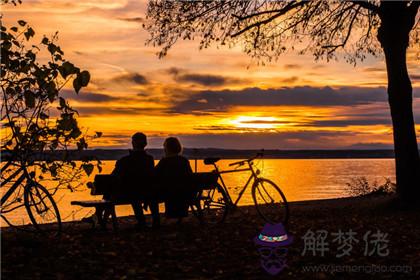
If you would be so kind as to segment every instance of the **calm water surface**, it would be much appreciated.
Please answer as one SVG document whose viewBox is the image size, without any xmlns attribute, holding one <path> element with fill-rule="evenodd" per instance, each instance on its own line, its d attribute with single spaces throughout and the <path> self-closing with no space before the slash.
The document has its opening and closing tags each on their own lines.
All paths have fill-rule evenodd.
<svg viewBox="0 0 420 280">
<path fill-rule="evenodd" d="M 273 180 L 282 190 L 289 201 L 309 200 L 344 197 L 349 196 L 346 184 L 353 178 L 365 176 L 370 183 L 376 182 L 383 183 L 387 177 L 395 182 L 394 159 L 267 159 L 262 161 L 255 161 L 263 177 Z M 78 220 L 93 213 L 93 209 L 79 207 L 70 205 L 71 200 L 81 200 L 100 199 L 100 196 L 91 196 L 88 188 L 74 193 L 67 191 L 55 195 L 61 216 L 64 221 Z M 233 199 L 235 199 L 238 193 L 249 177 L 249 172 L 225 174 L 223 178 Z M 15 224 L 23 224 L 29 222 L 26 212 L 22 209 L 11 213 L 7 217 Z M 253 205 L 250 188 L 240 200 L 240 205 Z M 121 216 L 133 214 L 130 206 L 117 206 L 117 215 Z M 104 161 L 102 174 L 110 173 L 114 167 L 116 161 Z M 229 169 L 228 164 L 237 160 L 221 160 L 218 164 L 221 170 Z M 211 166 L 205 166 L 200 159 L 197 165 L 197 171 L 212 171 Z M 194 170 L 195 162 L 191 160 L 191 165 Z M 88 179 L 93 180 L 94 174 Z M 3 220 L 0 226 L 5 226 Z"/>
</svg>

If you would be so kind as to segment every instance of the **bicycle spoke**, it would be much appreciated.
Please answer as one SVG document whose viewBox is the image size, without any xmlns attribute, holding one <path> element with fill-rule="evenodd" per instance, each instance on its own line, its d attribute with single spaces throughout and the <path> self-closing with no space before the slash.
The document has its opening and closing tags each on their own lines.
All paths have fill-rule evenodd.
<svg viewBox="0 0 420 280">
<path fill-rule="evenodd" d="M 50 208 L 46 205 L 45 200 L 47 196 L 45 193 L 43 197 L 37 188 L 35 188 L 36 192 L 35 197 L 34 199 L 34 195 L 31 191 L 30 193 L 31 197 L 31 201 L 34 202 L 33 204 L 34 208 L 35 206 L 36 212 L 42 216 L 42 213 L 48 213 L 48 211 Z M 34 201 L 39 200 L 36 202 Z M 55 218 L 55 215 L 54 216 Z"/>
<path fill-rule="evenodd" d="M 211 224 L 216 224 L 221 222 L 225 219 L 227 209 L 226 204 L 226 197 L 219 187 L 209 190 L 203 190 L 199 198 L 201 211 L 202 215 L 201 217 L 206 223 Z"/>
<path fill-rule="evenodd" d="M 38 229 L 44 231 L 42 232 L 49 231 L 56 233 L 59 233 L 61 229 L 61 219 L 59 214 L 58 209 L 53 199 L 46 189 L 40 185 L 33 185 L 26 187 L 24 198 L 25 198 L 25 206 L 33 225 Z"/>
<path fill-rule="evenodd" d="M 264 184 L 262 181 L 260 185 L 262 187 L 258 187 L 257 190 L 263 199 L 266 204 L 268 204 L 268 201 L 263 197 L 265 197 L 261 191 L 261 189 L 263 189 L 266 195 L 271 198 L 271 202 L 273 202 L 273 200 L 270 195 L 267 191 L 265 187 L 264 188 Z"/>
<path fill-rule="evenodd" d="M 280 189 L 272 182 L 266 179 L 260 179 L 253 187 L 252 193 L 254 201 L 257 211 L 264 220 L 271 223 L 276 223 L 281 222 L 286 223 L 288 218 L 288 210 L 287 203 L 286 199 Z"/>
</svg>

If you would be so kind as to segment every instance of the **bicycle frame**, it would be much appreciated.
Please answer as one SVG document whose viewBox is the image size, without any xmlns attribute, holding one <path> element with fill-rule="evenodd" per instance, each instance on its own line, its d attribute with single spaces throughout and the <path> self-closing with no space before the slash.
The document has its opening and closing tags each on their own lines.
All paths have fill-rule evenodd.
<svg viewBox="0 0 420 280">
<path fill-rule="evenodd" d="M 1 197 L 0 208 L 0 216 L 9 226 L 13 226 L 4 214 L 9 213 L 21 207 L 25 207 L 27 213 L 32 224 L 37 230 L 41 230 L 39 226 L 44 223 L 55 223 L 54 230 L 59 234 L 61 230 L 61 220 L 58 208 L 54 200 L 48 190 L 33 180 L 34 173 L 27 170 L 27 166 L 24 164 L 17 164 L 14 162 L 8 161 L 5 165 L 1 166 L 0 170 L 2 173 L 8 169 L 8 167 L 12 165 L 16 167 L 16 170 L 10 170 L 11 175 L 4 178 L 2 177 L 1 185 L 12 184 Z M 23 191 L 23 203 L 19 196 L 22 194 L 16 190 L 21 187 Z M 8 200 L 16 192 L 16 199 L 12 199 L 9 203 Z M 50 212 L 54 215 L 51 219 L 47 218 Z M 37 217 L 43 220 L 38 222 Z"/>
<path fill-rule="evenodd" d="M 239 165 L 243 165 L 247 162 L 248 166 L 249 167 L 240 169 L 222 170 L 221 172 L 215 162 L 213 165 L 223 188 L 228 196 L 229 202 L 232 206 L 237 206 L 242 196 L 248 187 L 248 186 L 253 178 L 254 182 L 258 179 L 258 175 L 256 171 L 254 170 L 253 165 L 253 160 L 249 160 L 247 161 L 243 161 L 245 162 Z M 250 171 L 251 173 L 250 177 L 249 178 L 245 184 L 240 192 L 235 202 L 233 202 L 229 192 L 223 179 L 222 174 L 230 173 L 243 172 L 245 171 Z"/>
<path fill-rule="evenodd" d="M 1 198 L 0 207 L 4 206 L 3 205 L 14 192 L 21 184 L 24 180 L 28 178 L 27 175 L 26 170 L 25 168 L 21 166 L 10 176 L 5 180 L 1 182 L 1 185 L 4 185 L 8 183 L 21 173 L 22 173 L 19 177 Z M 7 163 L 4 167 L 0 168 L 3 170 L 1 170 L 2 172 L 7 169 L 7 167 L 12 163 Z"/>
</svg>

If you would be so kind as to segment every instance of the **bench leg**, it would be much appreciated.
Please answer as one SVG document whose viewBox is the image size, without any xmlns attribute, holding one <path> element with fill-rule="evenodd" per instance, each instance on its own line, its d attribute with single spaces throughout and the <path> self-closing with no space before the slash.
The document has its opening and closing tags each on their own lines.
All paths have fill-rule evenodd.
<svg viewBox="0 0 420 280">
<path fill-rule="evenodd" d="M 111 206 L 109 207 L 111 208 L 109 208 L 112 220 L 113 227 L 114 231 L 117 231 L 118 229 L 118 224 L 116 215 L 115 206 L 113 205 Z"/>
<path fill-rule="evenodd" d="M 96 209 L 96 213 L 98 220 L 98 222 L 102 229 L 106 230 L 106 225 L 107 221 L 106 212 L 107 212 L 105 207 L 101 206 L 97 206 Z"/>
</svg>

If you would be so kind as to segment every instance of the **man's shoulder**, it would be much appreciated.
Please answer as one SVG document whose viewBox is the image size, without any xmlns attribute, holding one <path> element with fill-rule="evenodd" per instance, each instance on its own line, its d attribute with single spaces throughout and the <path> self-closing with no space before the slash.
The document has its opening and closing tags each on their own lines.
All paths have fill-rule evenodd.
<svg viewBox="0 0 420 280">
<path fill-rule="evenodd" d="M 154 160 L 154 159 L 153 155 L 149 154 L 150 153 L 145 152 L 145 155 L 148 159 L 153 160 Z"/>
<path fill-rule="evenodd" d="M 130 161 L 130 155 L 126 155 L 117 160 L 117 163 L 121 163 L 125 162 Z"/>
</svg>

